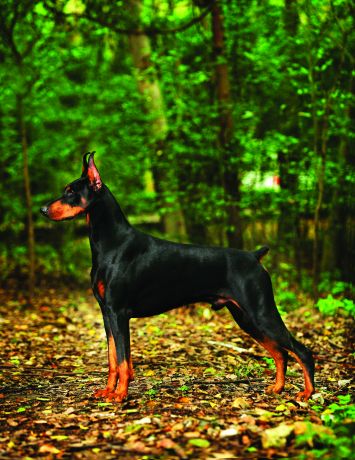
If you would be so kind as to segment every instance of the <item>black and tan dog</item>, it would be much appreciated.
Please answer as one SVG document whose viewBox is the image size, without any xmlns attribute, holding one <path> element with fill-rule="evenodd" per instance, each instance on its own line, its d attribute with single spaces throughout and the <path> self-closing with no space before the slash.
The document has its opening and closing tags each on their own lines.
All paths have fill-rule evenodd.
<svg viewBox="0 0 355 460">
<path fill-rule="evenodd" d="M 302 368 L 305 382 L 305 390 L 296 396 L 307 401 L 314 391 L 314 361 L 311 352 L 291 335 L 284 324 L 276 307 L 269 275 L 259 261 L 268 251 L 267 247 L 251 252 L 228 248 L 208 247 L 176 243 L 156 238 L 138 231 L 129 224 L 116 200 L 101 179 L 94 162 L 94 153 L 87 153 L 83 159 L 83 168 L 81 177 L 66 186 L 62 197 L 41 208 L 41 212 L 51 220 L 59 221 L 73 218 L 80 215 L 86 215 L 89 226 L 89 235 L 92 253 L 91 281 L 94 294 L 101 308 L 108 342 L 109 375 L 106 388 L 95 393 L 97 397 L 101 396 L 120 402 L 127 397 L 129 383 L 134 377 L 130 349 L 129 319 L 155 315 L 177 307 L 196 302 L 209 302 L 216 311 L 226 306 L 236 322 L 271 354 L 276 364 L 276 383 L 268 388 L 268 392 L 279 393 L 284 389 L 288 353 L 294 356 Z"/>
</svg>

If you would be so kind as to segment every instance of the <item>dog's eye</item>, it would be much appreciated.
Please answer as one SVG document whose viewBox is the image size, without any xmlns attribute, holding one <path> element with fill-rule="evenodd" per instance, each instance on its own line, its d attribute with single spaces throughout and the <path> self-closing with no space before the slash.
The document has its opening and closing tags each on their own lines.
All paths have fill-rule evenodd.
<svg viewBox="0 0 355 460">
<path fill-rule="evenodd" d="M 74 195 L 74 191 L 72 189 L 68 188 L 69 189 L 65 189 L 65 195 L 68 196 L 72 196 Z"/>
</svg>

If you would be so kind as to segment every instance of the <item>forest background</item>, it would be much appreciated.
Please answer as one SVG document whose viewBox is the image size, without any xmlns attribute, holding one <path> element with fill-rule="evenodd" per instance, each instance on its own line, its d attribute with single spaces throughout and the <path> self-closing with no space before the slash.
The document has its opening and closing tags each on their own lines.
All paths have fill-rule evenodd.
<svg viewBox="0 0 355 460">
<path fill-rule="evenodd" d="M 354 45 L 353 3 L 345 0 L 17 0 L 0 0 L 0 359 L 0 456 L 7 458 L 37 458 L 42 455 L 76 458 L 134 458 L 213 458 L 229 458 L 231 451 L 243 458 L 290 458 L 350 458 L 353 449 L 351 431 L 354 415 L 351 394 L 353 344 L 355 232 L 354 108 L 353 103 Z M 132 224 L 155 235 L 177 241 L 251 249 L 267 244 L 272 249 L 263 262 L 271 275 L 279 311 L 294 334 L 314 351 L 316 362 L 316 393 L 308 404 L 291 398 L 302 385 L 300 368 L 288 366 L 286 396 L 265 396 L 264 389 L 275 373 L 273 362 L 241 331 L 236 335 L 226 311 L 213 314 L 205 305 L 148 319 L 132 320 L 133 357 L 137 379 L 131 386 L 130 398 L 122 406 L 91 400 L 90 393 L 106 378 L 105 341 L 99 310 L 92 299 L 89 286 L 90 255 L 85 218 L 56 224 L 40 215 L 39 208 L 62 193 L 64 186 L 81 175 L 82 154 L 94 150 L 102 178 L 115 195 Z"/>
<path fill-rule="evenodd" d="M 353 187 L 354 183 L 354 151 L 351 147 L 353 64 L 351 4 L 344 0 L 308 2 L 285 1 L 195 2 L 177 1 L 71 2 L 6 1 L 1 4 L 1 120 L 1 187 L 0 218 L 1 279 L 27 277 L 29 297 L 43 275 L 83 279 L 82 273 L 89 269 L 84 223 L 52 225 L 39 215 L 38 207 L 59 194 L 65 184 L 79 175 L 81 153 L 97 149 L 97 161 L 105 181 L 111 188 L 133 223 L 149 231 L 177 240 L 197 243 L 227 245 L 248 249 L 267 243 L 272 249 L 274 265 L 286 274 L 287 283 L 295 282 L 318 298 L 320 282 L 328 289 L 331 281 L 351 282 L 355 252 Z"/>
<path fill-rule="evenodd" d="M 57 277 L 83 280 L 90 264 L 84 221 L 53 225 L 38 214 L 39 207 L 60 194 L 64 186 L 80 174 L 81 155 L 89 150 L 97 150 L 96 159 L 102 175 L 133 223 L 148 231 L 174 240 L 251 249 L 264 244 L 270 245 L 272 266 L 285 275 L 284 290 L 292 283 L 312 293 L 315 299 L 335 281 L 339 290 L 348 288 L 353 276 L 355 253 L 354 214 L 354 154 L 352 128 L 353 53 L 354 37 L 350 3 L 345 0 L 296 1 L 292 0 L 250 1 L 117 1 L 9 1 L 1 1 L 0 22 L 1 33 L 0 72 L 3 87 L 0 96 L 0 137 L 1 147 L 0 258 L 2 279 L 28 280 L 29 297 L 41 279 Z"/>
</svg>

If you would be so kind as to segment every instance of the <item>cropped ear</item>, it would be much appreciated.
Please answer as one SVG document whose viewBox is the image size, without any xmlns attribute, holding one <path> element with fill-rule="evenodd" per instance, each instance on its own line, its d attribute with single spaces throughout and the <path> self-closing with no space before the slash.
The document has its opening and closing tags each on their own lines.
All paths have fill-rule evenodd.
<svg viewBox="0 0 355 460">
<path fill-rule="evenodd" d="M 94 153 L 96 152 L 92 152 L 89 157 L 87 169 L 87 178 L 88 176 L 90 186 L 92 187 L 95 192 L 100 190 L 102 186 L 102 183 L 99 172 L 95 164 L 94 159 Z"/>
<path fill-rule="evenodd" d="M 82 176 L 85 176 L 87 173 L 88 165 L 87 156 L 90 155 L 91 152 L 88 152 L 83 155 L 82 166 Z"/>
</svg>

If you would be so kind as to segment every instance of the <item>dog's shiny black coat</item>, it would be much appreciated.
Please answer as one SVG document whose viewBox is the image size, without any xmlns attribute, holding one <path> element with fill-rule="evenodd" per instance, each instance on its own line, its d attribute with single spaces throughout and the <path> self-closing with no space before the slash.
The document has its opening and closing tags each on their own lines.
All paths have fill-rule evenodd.
<svg viewBox="0 0 355 460">
<path fill-rule="evenodd" d="M 314 363 L 311 352 L 291 335 L 284 324 L 276 307 L 269 275 L 259 260 L 269 251 L 267 247 L 251 252 L 228 248 L 210 247 L 176 243 L 156 238 L 141 232 L 130 225 L 117 202 L 107 187 L 103 184 L 93 159 L 93 154 L 89 154 L 89 162 L 84 155 L 82 177 L 66 187 L 64 195 L 42 209 L 42 213 L 54 220 L 64 220 L 80 214 L 86 214 L 89 222 L 89 235 L 92 254 L 92 265 L 91 278 L 93 291 L 102 311 L 107 337 L 114 339 L 116 356 L 110 358 L 110 370 L 116 358 L 117 364 L 117 379 L 126 380 L 119 368 L 119 364 L 130 361 L 129 318 L 144 317 L 158 314 L 174 308 L 197 302 L 209 302 L 215 311 L 226 306 L 238 324 L 272 354 L 277 367 L 277 380 L 271 391 L 278 393 L 283 390 L 288 354 L 293 354 L 302 367 L 307 388 L 298 396 L 302 399 L 308 399 L 314 390 Z M 122 384 L 117 394 L 110 384 L 105 396 L 115 395 L 118 402 L 126 397 L 127 391 L 122 391 Z"/>
</svg>

